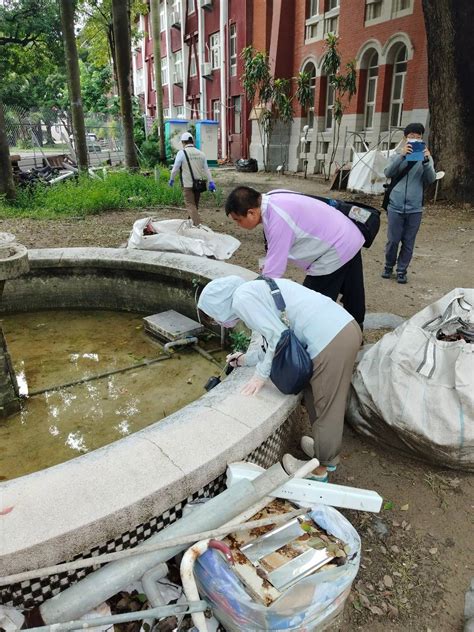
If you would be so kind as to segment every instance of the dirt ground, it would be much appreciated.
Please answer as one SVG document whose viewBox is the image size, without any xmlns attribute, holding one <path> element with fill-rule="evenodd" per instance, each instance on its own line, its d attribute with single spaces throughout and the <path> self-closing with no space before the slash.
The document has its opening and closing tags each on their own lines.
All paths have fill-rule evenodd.
<svg viewBox="0 0 474 632">
<path fill-rule="evenodd" d="M 378 515 L 346 512 L 362 538 L 362 565 L 341 623 L 333 629 L 343 632 L 363 629 L 373 632 L 447 632 L 463 630 L 464 595 L 474 574 L 474 477 L 466 473 L 436 468 L 385 449 L 360 437 L 347 426 L 344 437 L 342 463 L 335 475 L 333 482 L 374 489 L 383 496 L 387 508 Z M 449 206 L 439 203 L 427 205 L 409 274 L 409 282 L 406 286 L 380 279 L 386 228 L 385 214 L 379 235 L 371 248 L 363 252 L 368 312 L 389 312 L 409 317 L 454 287 L 473 287 L 474 209 Z M 116 212 L 74 220 L 0 220 L 0 230 L 16 233 L 18 241 L 31 248 L 88 246 L 117 247 L 126 242 L 134 220 L 145 215 L 161 218 L 185 217 L 177 208 Z M 226 195 L 236 184 L 248 184 L 262 191 L 278 188 L 288 188 L 304 192 L 324 194 L 329 190 L 327 184 L 317 179 L 263 174 L 240 174 L 224 168 L 217 172 L 216 182 Z M 245 231 L 235 226 L 210 199 L 202 213 L 204 223 L 217 231 L 231 233 L 243 243 L 230 262 L 256 270 L 258 258 L 265 255 L 261 230 Z M 290 278 L 301 281 L 304 275 L 298 270 L 290 267 L 287 272 Z M 373 334 L 367 333 L 365 338 L 373 340 Z"/>
</svg>

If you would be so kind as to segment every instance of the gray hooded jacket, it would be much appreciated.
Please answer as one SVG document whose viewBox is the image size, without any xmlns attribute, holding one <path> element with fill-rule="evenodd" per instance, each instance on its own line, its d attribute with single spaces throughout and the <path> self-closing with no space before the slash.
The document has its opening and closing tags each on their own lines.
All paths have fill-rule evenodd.
<svg viewBox="0 0 474 632">
<path fill-rule="evenodd" d="M 407 176 L 403 177 L 391 191 L 388 210 L 400 213 L 414 213 L 423 211 L 423 200 L 424 186 L 431 184 L 436 180 L 436 173 L 434 167 L 433 159 L 430 156 L 427 162 L 421 161 L 417 162 L 410 170 Z M 385 177 L 395 178 L 409 167 L 410 163 L 405 160 L 405 156 L 397 154 L 390 158 L 388 165 L 384 170 Z"/>
</svg>

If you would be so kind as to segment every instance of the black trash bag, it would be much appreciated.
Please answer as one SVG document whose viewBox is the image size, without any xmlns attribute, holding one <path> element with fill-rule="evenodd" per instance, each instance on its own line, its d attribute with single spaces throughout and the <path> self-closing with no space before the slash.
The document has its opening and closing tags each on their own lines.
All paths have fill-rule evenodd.
<svg viewBox="0 0 474 632">
<path fill-rule="evenodd" d="M 235 162 L 235 166 L 237 171 L 242 172 L 258 172 L 258 165 L 257 160 L 252 158 L 246 159 L 241 158 Z"/>
</svg>

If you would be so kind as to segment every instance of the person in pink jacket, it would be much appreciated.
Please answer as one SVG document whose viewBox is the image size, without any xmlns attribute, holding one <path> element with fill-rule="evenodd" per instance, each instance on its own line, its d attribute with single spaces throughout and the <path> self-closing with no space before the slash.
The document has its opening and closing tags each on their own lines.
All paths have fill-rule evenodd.
<svg viewBox="0 0 474 632">
<path fill-rule="evenodd" d="M 263 195 L 248 186 L 239 186 L 232 191 L 226 201 L 225 211 L 241 228 L 252 229 L 262 223 L 267 246 L 267 253 L 261 274 L 274 278 L 283 277 L 289 260 L 306 271 L 306 277 L 302 285 L 329 297 L 336 301 L 341 294 L 343 306 L 353 317 L 362 329 L 365 315 L 365 297 L 361 251 L 364 241 L 362 234 L 353 222 L 336 209 L 321 201 L 288 190 L 275 190 Z"/>
</svg>

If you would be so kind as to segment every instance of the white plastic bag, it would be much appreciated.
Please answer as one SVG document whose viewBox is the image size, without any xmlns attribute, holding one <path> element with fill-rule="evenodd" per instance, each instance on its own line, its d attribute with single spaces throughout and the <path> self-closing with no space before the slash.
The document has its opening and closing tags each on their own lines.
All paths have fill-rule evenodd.
<svg viewBox="0 0 474 632">
<path fill-rule="evenodd" d="M 383 443 L 441 466 L 474 471 L 474 344 L 464 340 L 450 341 L 437 339 L 438 331 L 455 331 L 459 324 L 459 319 L 474 327 L 474 289 L 455 289 L 405 322 L 392 332 L 386 335 L 363 356 L 354 373 L 347 417 L 356 430 Z"/>
<path fill-rule="evenodd" d="M 332 507 L 319 505 L 312 508 L 311 516 L 315 523 L 347 544 L 349 548 L 346 564 L 337 568 L 323 569 L 299 581 L 272 604 L 266 607 L 252 599 L 225 559 L 217 551 L 210 549 L 197 559 L 194 570 L 200 595 L 210 604 L 215 616 L 223 625 L 228 632 L 250 632 L 280 630 L 304 632 L 322 630 L 342 611 L 359 567 L 361 542 L 358 533 L 344 516 Z"/>
<path fill-rule="evenodd" d="M 177 219 L 156 221 L 149 217 L 135 221 L 126 248 L 158 251 L 175 252 L 200 256 L 213 257 L 219 260 L 225 260 L 230 258 L 240 245 L 240 241 L 230 235 L 216 233 L 206 226 L 194 227 L 187 221 Z M 157 234 L 144 235 L 144 229 L 149 223 Z"/>
</svg>

